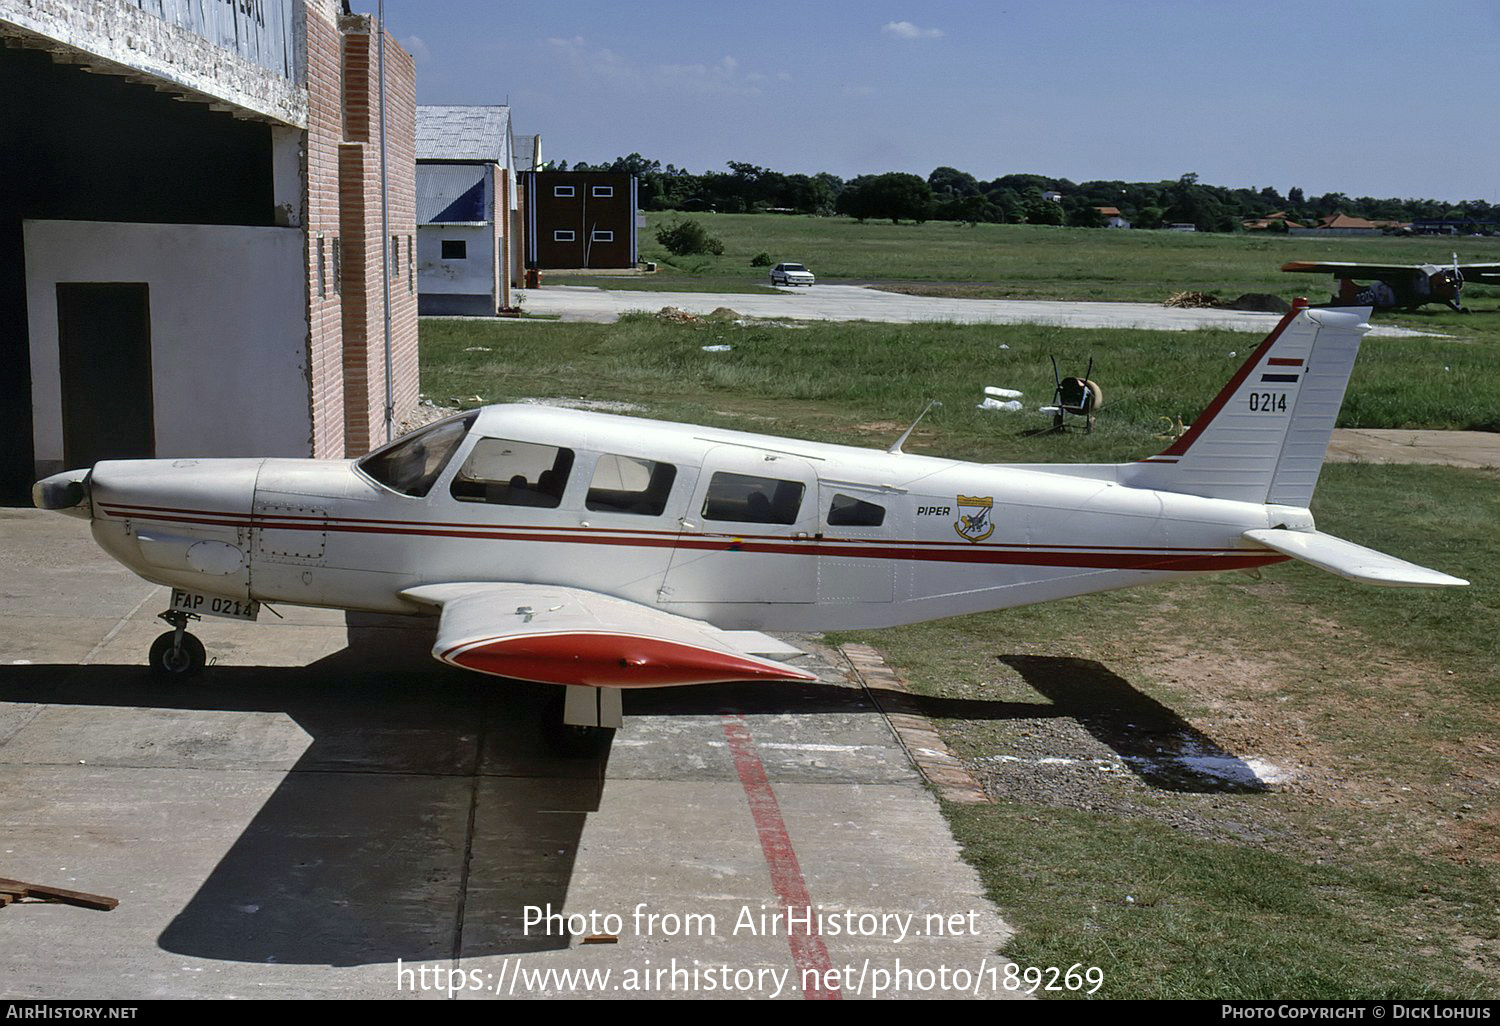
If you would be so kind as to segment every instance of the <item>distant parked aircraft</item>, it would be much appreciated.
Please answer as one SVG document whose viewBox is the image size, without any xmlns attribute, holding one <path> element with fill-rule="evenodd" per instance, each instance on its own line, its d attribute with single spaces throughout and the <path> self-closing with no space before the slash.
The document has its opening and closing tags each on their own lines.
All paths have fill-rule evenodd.
<svg viewBox="0 0 1500 1026">
<path fill-rule="evenodd" d="M 1331 273 L 1339 281 L 1339 292 L 1331 299 L 1335 306 L 1368 306 L 1378 309 L 1414 309 L 1431 302 L 1442 302 L 1459 312 L 1468 312 L 1461 304 L 1461 291 L 1465 283 L 1500 284 L 1500 263 L 1458 264 L 1456 253 L 1451 265 L 1393 265 L 1332 261 L 1291 261 L 1282 265 L 1283 272 Z"/>
</svg>

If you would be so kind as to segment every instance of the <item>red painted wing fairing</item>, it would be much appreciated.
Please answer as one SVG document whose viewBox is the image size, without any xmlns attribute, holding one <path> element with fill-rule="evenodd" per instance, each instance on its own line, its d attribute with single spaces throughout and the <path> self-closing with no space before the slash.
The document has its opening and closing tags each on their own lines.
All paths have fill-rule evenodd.
<svg viewBox="0 0 1500 1026">
<path fill-rule="evenodd" d="M 494 676 L 545 683 L 602 687 L 655 687 L 756 680 L 813 681 L 818 678 L 798 668 L 757 655 L 752 650 L 785 652 L 787 647 L 752 632 L 729 632 L 679 615 L 584 590 L 543 585 L 478 583 L 427 586 L 402 593 L 416 602 L 442 607 L 439 635 L 432 654 L 442 662 Z"/>
</svg>

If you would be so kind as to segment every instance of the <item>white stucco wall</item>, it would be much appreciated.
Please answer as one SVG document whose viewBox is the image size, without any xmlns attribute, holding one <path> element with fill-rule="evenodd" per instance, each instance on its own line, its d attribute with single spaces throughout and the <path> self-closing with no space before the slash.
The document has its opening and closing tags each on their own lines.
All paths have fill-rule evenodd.
<svg viewBox="0 0 1500 1026">
<path fill-rule="evenodd" d="M 496 238 L 491 225 L 432 224 L 418 226 L 417 240 L 418 281 L 420 292 L 432 294 L 493 296 L 495 292 Z M 462 260 L 442 260 L 441 243 L 444 239 L 466 241 L 467 257 Z"/>
<path fill-rule="evenodd" d="M 35 458 L 39 466 L 64 459 L 56 288 L 58 282 L 145 282 L 149 287 L 154 427 L 158 457 L 303 456 L 311 455 L 311 400 L 302 231 L 286 228 L 27 220 L 23 224 L 32 379 Z"/>
</svg>

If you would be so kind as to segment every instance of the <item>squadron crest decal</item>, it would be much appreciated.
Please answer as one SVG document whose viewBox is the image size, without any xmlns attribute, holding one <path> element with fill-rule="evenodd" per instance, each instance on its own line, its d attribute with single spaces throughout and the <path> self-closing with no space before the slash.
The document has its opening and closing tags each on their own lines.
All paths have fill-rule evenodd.
<svg viewBox="0 0 1500 1026">
<path fill-rule="evenodd" d="M 959 520 L 953 524 L 955 530 L 960 536 L 973 543 L 984 541 L 993 533 L 994 527 L 991 517 L 993 505 L 993 497 L 974 497 L 957 495 L 957 503 L 959 514 Z"/>
</svg>

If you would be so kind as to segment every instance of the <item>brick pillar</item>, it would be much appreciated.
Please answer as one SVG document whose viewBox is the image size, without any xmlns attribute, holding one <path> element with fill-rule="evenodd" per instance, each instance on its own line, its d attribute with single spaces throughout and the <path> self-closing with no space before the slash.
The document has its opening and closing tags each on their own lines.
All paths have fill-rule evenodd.
<svg viewBox="0 0 1500 1026">
<path fill-rule="evenodd" d="M 386 33 L 385 47 L 388 199 L 390 240 L 382 240 L 378 63 L 373 18 L 356 15 L 342 17 L 344 142 L 339 148 L 339 190 L 346 284 L 343 299 L 344 444 L 350 456 L 362 453 L 385 442 L 385 365 L 383 245 L 391 246 L 391 343 L 394 417 L 398 423 L 413 410 L 418 398 L 417 329 L 415 267 L 415 68 L 411 57 Z"/>
<path fill-rule="evenodd" d="M 335 23 L 337 4 L 310 0 L 305 6 L 308 107 L 308 129 L 303 153 L 305 190 L 303 204 L 308 279 L 309 343 L 309 379 L 312 428 L 312 456 L 319 458 L 338 458 L 345 455 L 345 402 L 342 357 L 342 306 L 336 265 L 341 263 L 339 192 L 339 143 L 343 135 L 341 51 L 340 35 Z"/>
</svg>

